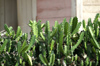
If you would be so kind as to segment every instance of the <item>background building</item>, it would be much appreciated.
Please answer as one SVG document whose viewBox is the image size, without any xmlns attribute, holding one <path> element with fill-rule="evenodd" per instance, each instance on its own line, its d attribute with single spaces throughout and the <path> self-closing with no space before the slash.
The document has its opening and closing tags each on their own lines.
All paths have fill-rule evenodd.
<svg viewBox="0 0 100 66">
<path fill-rule="evenodd" d="M 0 31 L 4 29 L 4 24 L 8 24 L 8 26 L 13 26 L 13 27 L 15 31 L 18 25 L 21 26 L 22 31 L 25 32 L 29 32 L 30 30 L 30 28 L 28 26 L 29 20 L 40 20 L 41 18 L 43 24 L 46 20 L 47 20 L 51 21 L 50 22 L 51 27 L 53 25 L 55 20 L 57 20 L 59 23 L 63 21 L 64 18 L 67 18 L 68 21 L 70 18 L 71 17 L 77 16 L 79 19 L 79 21 L 82 21 L 82 19 L 85 19 L 87 22 L 88 18 L 92 18 L 93 19 L 95 17 L 96 13 L 100 13 L 100 0 L 0 0 Z"/>
</svg>

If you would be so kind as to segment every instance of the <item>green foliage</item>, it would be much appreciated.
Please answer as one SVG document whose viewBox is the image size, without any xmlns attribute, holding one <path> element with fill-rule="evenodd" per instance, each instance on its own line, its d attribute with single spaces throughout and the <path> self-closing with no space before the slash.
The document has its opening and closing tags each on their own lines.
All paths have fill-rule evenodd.
<svg viewBox="0 0 100 66">
<path fill-rule="evenodd" d="M 0 34 L 0 66 L 45 66 L 43 65 L 48 66 L 96 66 L 100 65 L 100 40 L 99 42 L 100 36 L 100 22 L 99 20 L 100 14 L 97 14 L 93 22 L 92 22 L 90 18 L 88 19 L 87 26 L 85 20 L 83 20 L 81 24 L 81 22 L 78 22 L 78 18 L 76 17 L 70 19 L 68 23 L 66 19 L 64 19 L 62 23 L 59 24 L 56 20 L 54 26 L 52 26 L 52 31 L 50 27 L 49 21 L 46 21 L 46 23 L 41 24 L 41 20 L 38 21 L 38 22 L 30 20 L 29 25 L 31 29 L 30 34 L 31 37 L 28 40 L 28 34 L 26 33 L 22 33 L 22 31 L 20 27 L 18 25 L 17 31 L 15 32 L 12 27 L 8 27 L 6 24 L 4 25 L 5 31 L 1 31 Z M 83 31 L 79 32 L 81 25 L 83 26 Z"/>
</svg>

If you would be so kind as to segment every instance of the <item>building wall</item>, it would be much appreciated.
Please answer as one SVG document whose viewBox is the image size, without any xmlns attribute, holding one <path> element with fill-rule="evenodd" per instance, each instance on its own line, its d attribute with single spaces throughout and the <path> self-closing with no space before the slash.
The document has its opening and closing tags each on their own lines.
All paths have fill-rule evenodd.
<svg viewBox="0 0 100 66">
<path fill-rule="evenodd" d="M 18 20 L 18 26 L 20 26 L 23 32 L 29 32 L 30 30 L 28 24 L 30 19 L 31 21 L 32 19 L 32 0 L 17 0 L 17 6 Z"/>
<path fill-rule="evenodd" d="M 63 21 L 64 18 L 67 18 L 67 22 L 73 14 L 73 13 L 77 16 L 81 19 L 81 18 L 86 20 L 87 21 L 89 17 L 93 19 L 95 17 L 96 13 L 100 13 L 100 0 L 62 0 L 64 1 L 60 0 L 0 0 L 0 30 L 3 30 L 4 29 L 4 25 L 5 23 L 9 25 L 9 26 L 13 26 L 15 30 L 16 30 L 16 29 L 18 25 L 21 26 L 21 27 L 24 33 L 25 32 L 29 32 L 29 28 L 24 28 L 27 27 L 28 27 L 29 20 L 33 20 L 37 18 L 37 20 L 41 19 L 43 24 L 45 22 L 47 21 L 45 20 L 49 20 L 50 22 L 51 27 L 53 25 L 55 20 L 58 20 L 59 23 Z M 81 14 L 80 9 L 81 11 L 81 6 L 79 7 L 78 7 L 80 4 L 79 5 L 77 4 L 82 2 L 82 12 Z M 83 15 L 82 16 L 82 17 L 79 16 Z M 18 16 L 18 20 L 17 18 Z M 80 15 L 77 15 L 78 14 Z"/>
<path fill-rule="evenodd" d="M 17 23 L 17 2 L 16 4 L 17 0 L 0 0 L 0 31 L 4 29 L 4 24 L 7 24 L 9 26 L 13 26 L 13 27 L 16 31 Z"/>
<path fill-rule="evenodd" d="M 31 29 L 28 25 L 29 24 L 29 20 L 35 20 L 36 18 L 36 13 L 37 15 L 36 10 L 37 10 L 36 7 L 36 0 L 17 0 L 17 12 L 18 16 L 17 14 L 18 20 L 18 26 L 20 26 L 22 30 L 23 33 L 28 33 L 28 39 L 30 37 L 30 33 Z"/>
<path fill-rule="evenodd" d="M 87 22 L 88 18 L 92 18 L 93 21 L 93 19 L 97 13 L 100 13 L 100 0 L 83 0 L 83 20 L 84 18 Z"/>
<path fill-rule="evenodd" d="M 66 19 L 69 20 L 71 16 L 71 0 L 37 0 L 37 20 L 42 20 L 42 23 L 46 22 L 48 19 L 50 22 L 51 27 L 53 25 L 54 25 L 55 20 L 57 20 L 60 24 L 62 22 L 64 18 L 68 18 Z"/>
</svg>

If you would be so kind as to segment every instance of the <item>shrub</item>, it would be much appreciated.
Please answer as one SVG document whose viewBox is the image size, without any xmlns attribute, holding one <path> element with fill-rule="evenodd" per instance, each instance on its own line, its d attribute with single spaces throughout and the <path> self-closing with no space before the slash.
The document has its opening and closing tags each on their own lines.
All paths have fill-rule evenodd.
<svg viewBox="0 0 100 66">
<path fill-rule="evenodd" d="M 45 24 L 41 24 L 41 21 L 35 22 L 37 21 L 31 21 L 30 19 L 29 25 L 31 28 L 30 34 L 31 36 L 29 40 L 28 38 L 28 34 L 26 33 L 22 33 L 21 29 L 18 25 L 17 32 L 14 31 L 12 27 L 8 27 L 6 24 L 4 25 L 5 31 L 0 32 L 0 62 L 1 66 L 38 66 L 67 66 L 65 65 L 71 66 L 75 66 L 73 65 L 80 66 L 98 66 L 100 61 L 99 56 L 100 58 L 100 40 L 99 42 L 100 36 L 100 22 L 98 18 L 99 18 L 100 14 L 97 14 L 93 22 L 92 22 L 90 18 L 88 20 L 87 26 L 86 23 L 84 20 L 82 22 L 78 22 L 78 18 L 77 17 L 71 18 L 69 22 L 68 23 L 66 19 L 62 20 L 64 21 L 60 24 L 59 25 L 57 21 L 55 21 L 55 25 L 51 28 L 53 29 L 51 31 L 50 28 L 49 22 L 48 20 Z M 83 27 L 83 31 L 79 32 L 80 26 L 82 25 Z"/>
</svg>

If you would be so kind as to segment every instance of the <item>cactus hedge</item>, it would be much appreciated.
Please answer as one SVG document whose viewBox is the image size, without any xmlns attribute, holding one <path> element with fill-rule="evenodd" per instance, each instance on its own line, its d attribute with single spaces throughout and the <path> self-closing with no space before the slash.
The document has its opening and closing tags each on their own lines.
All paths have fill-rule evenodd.
<svg viewBox="0 0 100 66">
<path fill-rule="evenodd" d="M 46 23 L 41 24 L 41 20 L 38 21 L 38 22 L 30 20 L 29 25 L 29 26 L 31 29 L 30 33 L 30 37 L 28 40 L 28 33 L 23 33 L 19 25 L 16 32 L 15 32 L 11 26 L 9 27 L 5 24 L 4 26 L 5 30 L 1 31 L 0 34 L 0 66 L 99 66 L 100 64 L 100 22 L 99 20 L 100 14 L 97 14 L 94 19 L 94 21 L 90 21 L 92 20 L 89 18 L 87 24 L 86 23 L 84 19 L 82 22 L 78 22 L 78 18 L 77 17 L 71 18 L 70 19 L 68 23 L 66 19 L 64 19 L 62 23 L 59 24 L 56 20 L 54 25 L 51 30 L 50 27 L 49 21 L 46 21 Z M 83 29 L 82 31 L 79 31 L 79 30 L 82 25 Z"/>
</svg>

